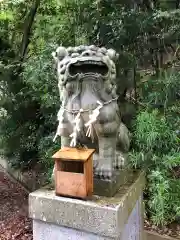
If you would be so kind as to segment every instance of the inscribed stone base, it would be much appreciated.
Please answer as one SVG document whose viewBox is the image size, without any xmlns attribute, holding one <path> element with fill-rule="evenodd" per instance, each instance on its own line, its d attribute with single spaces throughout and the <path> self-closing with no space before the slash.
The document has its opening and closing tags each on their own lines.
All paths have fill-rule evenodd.
<svg viewBox="0 0 180 240">
<path fill-rule="evenodd" d="M 112 179 L 100 179 L 95 176 L 94 179 L 94 194 L 96 195 L 109 197 L 113 197 L 115 194 L 124 183 L 125 185 L 127 181 L 133 178 L 133 172 L 129 170 L 125 169 L 121 169 L 123 170 L 117 170 L 115 171 L 113 176 Z"/>
<path fill-rule="evenodd" d="M 33 240 L 47 240 L 51 239 L 62 240 L 127 240 L 144 240 L 143 221 L 143 213 L 142 194 L 144 186 L 144 173 L 135 173 L 133 179 L 122 186 L 114 197 L 101 197 L 94 195 L 92 199 L 86 201 L 55 196 L 55 192 L 43 189 L 37 191 L 30 194 L 29 199 L 29 209 L 30 217 L 33 218 Z"/>
</svg>

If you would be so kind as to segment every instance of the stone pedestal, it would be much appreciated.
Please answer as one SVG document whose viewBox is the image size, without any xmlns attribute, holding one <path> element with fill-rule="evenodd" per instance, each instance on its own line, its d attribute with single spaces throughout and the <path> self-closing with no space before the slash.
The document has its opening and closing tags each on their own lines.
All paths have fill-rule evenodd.
<svg viewBox="0 0 180 240">
<path fill-rule="evenodd" d="M 29 199 L 29 212 L 30 216 L 33 220 L 33 239 L 38 240 L 85 240 L 144 240 L 143 221 L 143 208 L 142 195 L 145 181 L 143 173 L 135 172 L 133 178 L 124 185 L 122 185 L 117 193 L 114 197 L 102 197 L 94 195 L 91 199 L 86 201 L 69 198 L 55 196 L 54 191 L 46 189 L 41 189 L 30 194 Z"/>
<path fill-rule="evenodd" d="M 114 196 L 117 191 L 118 193 L 119 187 L 127 183 L 127 181 L 133 178 L 133 171 L 125 169 L 120 169 L 122 170 L 117 170 L 115 171 L 113 177 L 112 175 L 112 179 L 100 179 L 95 177 L 97 176 L 94 176 L 94 195 L 110 197 Z"/>
</svg>

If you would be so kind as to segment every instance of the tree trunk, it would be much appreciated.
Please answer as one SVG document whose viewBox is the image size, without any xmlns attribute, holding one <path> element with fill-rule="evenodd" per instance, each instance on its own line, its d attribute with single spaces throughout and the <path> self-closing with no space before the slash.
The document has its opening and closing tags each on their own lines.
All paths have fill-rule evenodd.
<svg viewBox="0 0 180 240">
<path fill-rule="evenodd" d="M 33 3 L 28 15 L 25 21 L 24 26 L 24 31 L 22 40 L 21 44 L 20 55 L 20 61 L 22 62 L 26 54 L 27 49 L 29 44 L 29 40 L 31 32 L 31 30 L 34 20 L 37 10 L 40 4 L 40 0 L 35 0 L 34 3 Z"/>
</svg>

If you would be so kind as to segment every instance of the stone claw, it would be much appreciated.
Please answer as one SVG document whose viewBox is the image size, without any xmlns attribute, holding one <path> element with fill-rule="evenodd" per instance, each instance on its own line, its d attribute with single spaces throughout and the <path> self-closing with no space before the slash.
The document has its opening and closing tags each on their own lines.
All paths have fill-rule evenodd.
<svg viewBox="0 0 180 240">
<path fill-rule="evenodd" d="M 94 174 L 97 178 L 104 179 L 111 179 L 111 178 L 113 174 L 113 173 L 112 169 L 108 169 L 103 166 L 97 166 L 94 170 Z"/>
</svg>

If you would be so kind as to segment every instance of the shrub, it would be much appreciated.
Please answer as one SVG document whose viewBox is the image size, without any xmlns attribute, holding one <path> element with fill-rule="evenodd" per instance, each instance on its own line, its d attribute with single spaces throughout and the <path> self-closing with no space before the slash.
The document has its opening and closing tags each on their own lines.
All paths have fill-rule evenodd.
<svg viewBox="0 0 180 240">
<path fill-rule="evenodd" d="M 179 216 L 180 202 L 179 180 L 180 152 L 180 141 L 177 128 L 180 118 L 177 112 L 177 96 L 170 97 L 172 92 L 178 92 L 179 90 L 174 82 L 176 82 L 179 76 L 179 73 L 174 74 L 169 77 L 169 87 L 166 86 L 167 76 L 163 78 L 156 79 L 156 86 L 154 86 L 150 79 L 146 84 L 145 91 L 146 96 L 141 97 L 147 105 L 146 109 L 140 109 L 134 124 L 133 139 L 133 148 L 130 154 L 130 164 L 136 168 L 141 168 L 147 171 L 147 176 L 148 182 L 146 190 L 146 210 L 148 215 L 154 223 L 164 225 L 174 220 Z M 148 91 L 153 86 L 156 90 Z M 172 113 L 177 117 L 172 120 Z M 172 105 L 176 110 L 172 112 Z M 163 91 L 159 91 L 160 86 Z M 162 88 L 161 84 L 166 85 Z M 154 97 L 158 95 L 158 98 Z M 160 106 L 160 109 L 156 108 Z"/>
</svg>

